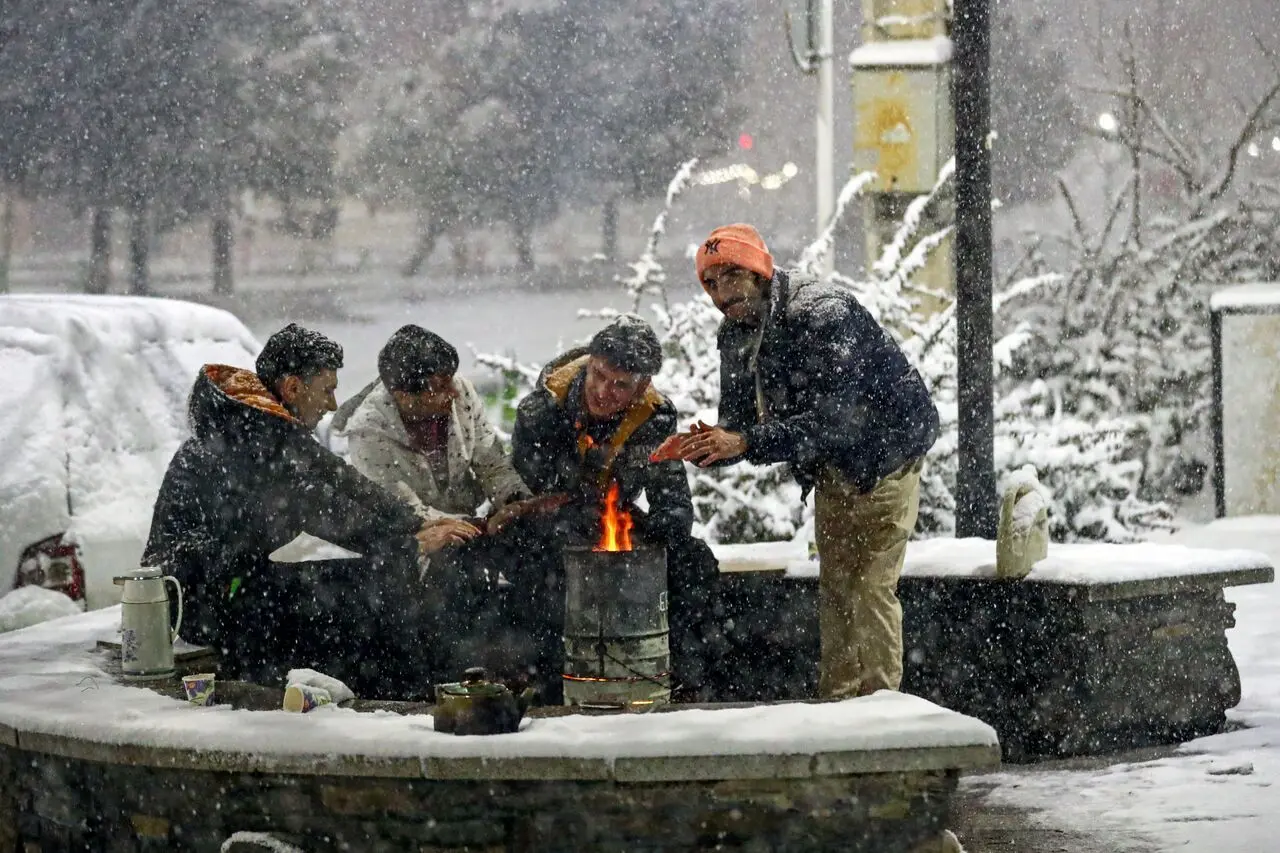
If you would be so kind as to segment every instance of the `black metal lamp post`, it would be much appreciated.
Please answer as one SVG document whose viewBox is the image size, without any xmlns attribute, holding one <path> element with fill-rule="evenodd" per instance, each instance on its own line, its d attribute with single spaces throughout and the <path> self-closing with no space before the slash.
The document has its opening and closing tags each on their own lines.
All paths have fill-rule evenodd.
<svg viewBox="0 0 1280 853">
<path fill-rule="evenodd" d="M 956 186 L 955 275 L 957 305 L 958 465 L 956 500 L 956 535 L 962 537 L 996 538 L 998 500 L 994 466 L 991 172 L 990 167 L 989 55 L 990 33 L 989 0 L 955 0 L 952 36 L 954 41 L 952 95 L 955 114 Z"/>
</svg>

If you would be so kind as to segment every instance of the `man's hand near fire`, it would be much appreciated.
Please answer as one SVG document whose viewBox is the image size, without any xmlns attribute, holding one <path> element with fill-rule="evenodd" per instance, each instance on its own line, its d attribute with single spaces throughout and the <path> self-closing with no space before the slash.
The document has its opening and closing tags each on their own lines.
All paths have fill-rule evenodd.
<svg viewBox="0 0 1280 853">
<path fill-rule="evenodd" d="M 495 534 L 516 520 L 527 515 L 548 514 L 566 505 L 573 499 L 571 495 L 563 493 L 545 495 L 509 503 L 488 517 L 485 526 L 485 533 Z"/>
<path fill-rule="evenodd" d="M 446 547 L 462 544 L 480 535 L 481 531 L 474 525 L 464 520 L 452 518 L 443 518 L 423 525 L 415 535 L 423 555 L 430 555 Z"/>
<path fill-rule="evenodd" d="M 679 459 L 705 467 L 716 462 L 734 459 L 745 453 L 748 448 L 747 440 L 742 434 L 726 430 L 722 427 L 708 425 L 699 421 L 686 433 L 678 433 L 667 438 L 650 457 L 650 461 L 659 462 Z"/>
</svg>

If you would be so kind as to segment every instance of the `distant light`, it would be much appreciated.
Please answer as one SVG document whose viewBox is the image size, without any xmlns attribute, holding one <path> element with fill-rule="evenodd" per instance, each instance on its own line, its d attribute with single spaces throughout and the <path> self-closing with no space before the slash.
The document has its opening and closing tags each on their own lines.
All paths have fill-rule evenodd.
<svg viewBox="0 0 1280 853">
<path fill-rule="evenodd" d="M 1097 121 L 1099 128 L 1108 133 L 1115 132 L 1118 128 L 1118 122 L 1115 116 L 1107 111 L 1099 115 Z"/>
<path fill-rule="evenodd" d="M 1271 141 L 1271 146 L 1274 151 L 1280 152 L 1280 136 L 1276 136 Z"/>
<path fill-rule="evenodd" d="M 1250 142 L 1246 150 L 1249 156 L 1254 157 L 1260 156 L 1260 148 L 1256 143 Z"/>
<path fill-rule="evenodd" d="M 751 134 L 744 132 L 738 137 L 738 144 L 741 149 L 746 150 L 751 150 L 755 144 Z"/>
<path fill-rule="evenodd" d="M 783 176 L 788 179 L 795 177 L 799 171 L 798 166 L 792 162 L 788 162 L 783 165 L 781 171 Z M 1280 143 L 1280 137 L 1275 141 Z"/>
</svg>

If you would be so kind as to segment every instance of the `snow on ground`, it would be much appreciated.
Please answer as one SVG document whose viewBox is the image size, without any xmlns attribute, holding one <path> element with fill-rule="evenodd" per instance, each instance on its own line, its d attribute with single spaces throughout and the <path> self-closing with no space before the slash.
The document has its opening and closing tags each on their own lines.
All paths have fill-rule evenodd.
<svg viewBox="0 0 1280 853">
<path fill-rule="evenodd" d="M 1237 605 L 1236 627 L 1228 632 L 1230 646 L 1241 672 L 1243 700 L 1229 716 L 1247 728 L 1186 743 L 1173 757 L 1135 763 L 1122 763 L 1096 770 L 1009 771 L 968 780 L 968 784 L 995 785 L 988 796 L 993 802 L 1035 811 L 1047 826 L 1079 828 L 1116 836 L 1138 834 L 1162 850 L 1181 849 L 1219 853 L 1246 853 L 1276 849 L 1276 832 L 1270 825 L 1280 804 L 1280 614 L 1280 584 L 1227 588 L 1226 597 Z M 1171 537 L 1172 542 L 1193 547 L 1245 549 L 1264 552 L 1280 565 L 1280 516 L 1227 519 L 1183 529 Z"/>
<path fill-rule="evenodd" d="M 526 721 L 518 734 L 464 737 L 434 732 L 428 716 L 402 716 L 388 712 L 362 713 L 330 705 L 301 717 L 284 711 L 245 711 L 222 706 L 199 707 L 140 688 L 114 682 L 101 671 L 94 641 L 111 636 L 121 618 L 118 606 L 71 618 L 60 619 L 0 637 L 0 723 L 14 728 L 111 744 L 120 743 L 294 757 L 361 755 L 380 757 L 560 757 L 603 758 L 761 754 L 806 755 L 827 751 L 887 750 L 932 747 L 993 746 L 997 735 L 988 725 L 912 696 L 885 691 L 867 697 L 826 704 L 797 703 L 746 708 L 593 717 L 579 715 Z"/>
<path fill-rule="evenodd" d="M 69 615 L 79 615 L 82 611 L 82 607 L 61 592 L 36 586 L 23 586 L 0 597 L 0 633 L 5 633 Z"/>
</svg>

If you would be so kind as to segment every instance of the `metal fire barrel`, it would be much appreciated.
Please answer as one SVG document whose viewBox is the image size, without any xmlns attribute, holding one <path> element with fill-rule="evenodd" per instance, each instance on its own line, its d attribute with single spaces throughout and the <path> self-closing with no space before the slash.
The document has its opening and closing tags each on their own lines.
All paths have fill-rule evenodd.
<svg viewBox="0 0 1280 853">
<path fill-rule="evenodd" d="M 667 702 L 670 697 L 670 663 L 666 548 L 640 548 L 629 551 L 596 551 L 589 548 L 566 548 L 564 553 L 565 595 L 563 692 L 565 705 L 627 706 Z"/>
</svg>

